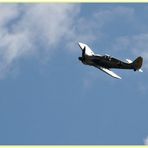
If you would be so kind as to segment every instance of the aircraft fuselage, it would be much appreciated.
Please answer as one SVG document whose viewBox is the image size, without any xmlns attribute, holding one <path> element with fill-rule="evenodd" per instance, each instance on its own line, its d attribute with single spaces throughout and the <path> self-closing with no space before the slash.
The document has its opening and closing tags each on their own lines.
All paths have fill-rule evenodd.
<svg viewBox="0 0 148 148">
<path fill-rule="evenodd" d="M 112 57 L 108 56 L 104 55 L 106 56 L 98 56 L 92 55 L 94 56 L 89 56 L 85 55 L 85 57 L 79 57 L 79 60 L 84 64 L 92 66 L 96 66 L 94 67 L 99 66 L 104 67 L 109 69 L 111 68 L 126 69 L 134 69 L 134 68 L 133 64 L 126 63 L 122 61 Z"/>
</svg>

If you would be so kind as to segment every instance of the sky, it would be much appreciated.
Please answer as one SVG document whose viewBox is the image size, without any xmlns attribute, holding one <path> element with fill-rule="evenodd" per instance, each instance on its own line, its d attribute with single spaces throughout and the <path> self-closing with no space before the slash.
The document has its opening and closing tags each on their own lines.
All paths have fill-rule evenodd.
<svg viewBox="0 0 148 148">
<path fill-rule="evenodd" d="M 148 79 L 147 75 L 148 71 L 148 4 L 93 4 L 89 3 L 77 4 L 68 4 L 1 4 L 0 7 L 0 144 L 35 144 L 33 145 L 44 144 L 48 145 L 55 144 L 62 145 L 81 144 L 85 145 L 89 144 L 94 145 L 148 145 L 148 89 L 147 85 Z M 107 54 L 125 61 L 127 58 L 133 60 L 140 55 L 145 59 L 142 68 L 144 73 L 135 72 L 131 70 L 112 70 L 123 78 L 120 80 L 115 79 L 95 68 L 84 65 L 77 58 L 82 54 L 77 42 L 86 43 L 94 52 L 102 55 Z"/>
</svg>

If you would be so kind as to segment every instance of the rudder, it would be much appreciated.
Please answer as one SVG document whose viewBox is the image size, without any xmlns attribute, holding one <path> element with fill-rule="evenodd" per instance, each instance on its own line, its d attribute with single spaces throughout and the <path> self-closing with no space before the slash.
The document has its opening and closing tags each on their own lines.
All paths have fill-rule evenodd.
<svg viewBox="0 0 148 148">
<path fill-rule="evenodd" d="M 133 61 L 133 65 L 134 71 L 139 70 L 141 67 L 143 62 L 143 58 L 141 56 L 137 58 Z"/>
</svg>

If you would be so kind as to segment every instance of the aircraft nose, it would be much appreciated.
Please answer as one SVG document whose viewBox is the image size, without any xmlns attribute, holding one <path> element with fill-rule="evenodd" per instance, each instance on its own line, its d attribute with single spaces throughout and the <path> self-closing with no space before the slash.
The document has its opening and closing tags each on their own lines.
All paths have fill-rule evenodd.
<svg viewBox="0 0 148 148">
<path fill-rule="evenodd" d="M 78 59 L 82 62 L 83 62 L 83 58 L 82 57 L 78 57 Z"/>
<path fill-rule="evenodd" d="M 78 42 L 78 46 L 79 45 L 81 49 L 84 49 L 85 46 L 86 45 L 80 42 Z"/>
<path fill-rule="evenodd" d="M 78 58 L 81 62 L 82 57 L 78 57 Z"/>
</svg>

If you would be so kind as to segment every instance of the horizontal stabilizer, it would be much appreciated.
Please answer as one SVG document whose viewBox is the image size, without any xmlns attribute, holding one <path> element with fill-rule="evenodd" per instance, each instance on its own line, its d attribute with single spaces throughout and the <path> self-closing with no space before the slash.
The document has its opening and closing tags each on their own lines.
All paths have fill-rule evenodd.
<svg viewBox="0 0 148 148">
<path fill-rule="evenodd" d="M 143 70 L 141 69 L 137 70 L 140 72 L 143 72 Z"/>
<path fill-rule="evenodd" d="M 133 62 L 132 60 L 128 59 L 125 60 L 130 64 Z"/>
</svg>

